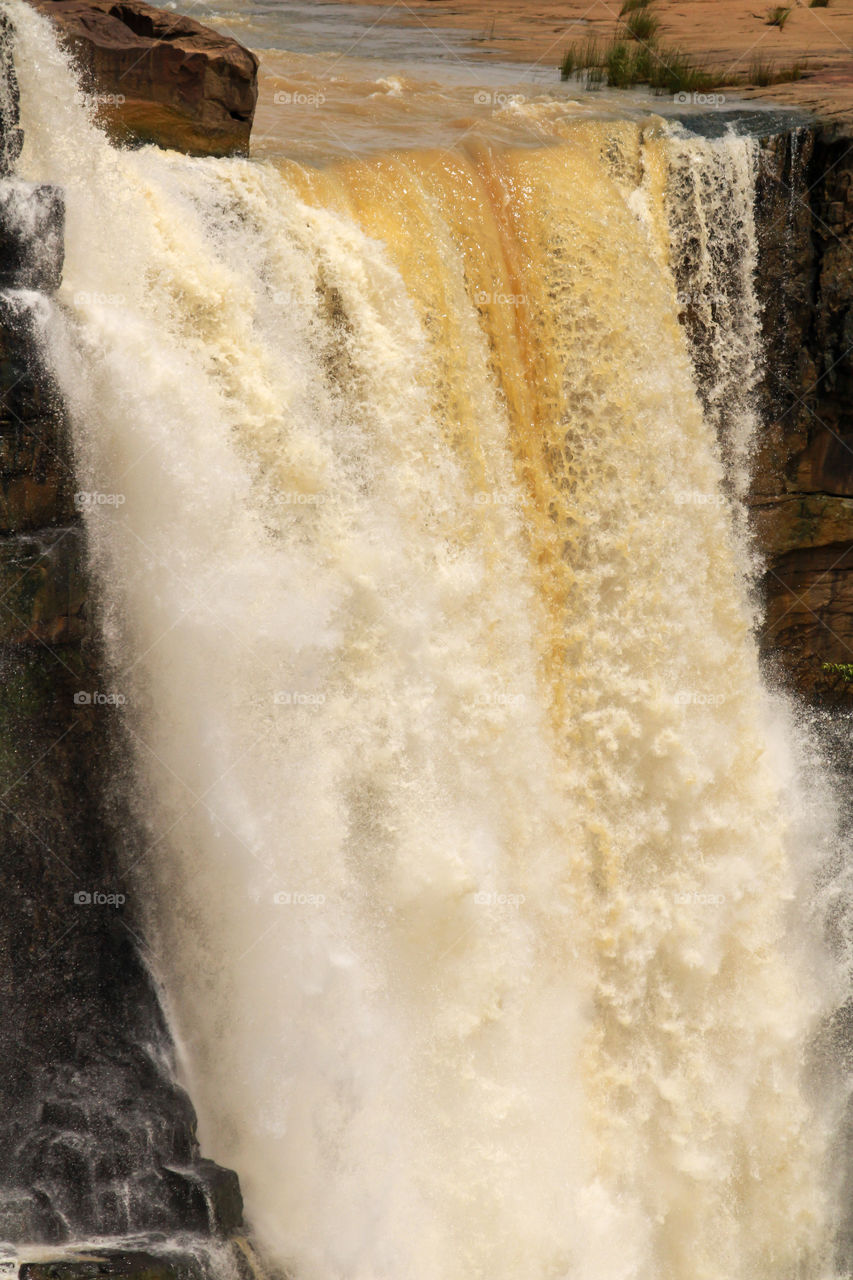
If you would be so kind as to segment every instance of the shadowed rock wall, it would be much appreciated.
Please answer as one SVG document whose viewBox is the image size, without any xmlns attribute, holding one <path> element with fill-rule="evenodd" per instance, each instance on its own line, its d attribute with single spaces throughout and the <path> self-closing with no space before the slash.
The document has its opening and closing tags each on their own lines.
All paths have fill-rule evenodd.
<svg viewBox="0 0 853 1280">
<path fill-rule="evenodd" d="M 853 388 L 853 137 L 817 125 L 772 137 L 763 146 L 757 208 L 761 249 L 758 283 L 763 306 L 766 367 L 763 389 L 765 424 L 758 456 L 752 500 L 755 529 L 767 563 L 763 586 L 766 615 L 761 647 L 773 671 L 808 697 L 824 704 L 853 705 Z"/>
<path fill-rule="evenodd" d="M 144 1232 L 227 1234 L 240 1228 L 242 1207 L 236 1175 L 200 1157 L 191 1102 L 175 1080 L 169 1033 L 139 943 L 133 902 L 119 871 L 137 840 L 130 817 L 114 803 L 112 781 L 122 759 L 112 721 L 117 703 L 103 683 L 97 638 L 89 620 L 85 547 L 61 402 L 39 359 L 38 331 L 47 296 L 62 280 L 63 202 L 57 188 L 24 184 L 10 175 L 20 148 L 10 30 L 0 18 L 0 103 L 0 340 L 0 838 L 3 898 L 0 923 L 0 1242 L 58 1243 L 83 1237 Z"/>
</svg>

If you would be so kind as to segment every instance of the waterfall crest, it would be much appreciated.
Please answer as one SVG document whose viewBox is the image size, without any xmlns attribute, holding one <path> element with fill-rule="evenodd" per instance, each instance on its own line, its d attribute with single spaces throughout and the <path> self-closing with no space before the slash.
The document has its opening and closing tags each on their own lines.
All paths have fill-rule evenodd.
<svg viewBox="0 0 853 1280">
<path fill-rule="evenodd" d="M 27 176 L 63 184 L 68 208 L 64 290 L 44 321 L 45 343 L 75 424 L 79 481 L 115 686 L 126 698 L 138 801 L 150 839 L 127 859 L 209 1154 L 239 1171 L 251 1223 L 268 1250 L 304 1280 L 546 1280 L 755 1280 L 830 1275 L 828 1209 L 819 1178 L 828 1132 L 802 1081 L 805 1047 L 838 990 L 802 903 L 815 868 L 791 787 L 794 731 L 759 680 L 737 502 L 753 429 L 751 392 L 760 362 L 750 237 L 754 142 L 689 138 L 656 122 L 538 120 L 542 144 L 391 153 L 320 168 L 115 150 L 95 128 L 45 20 L 15 2 Z M 708 313 L 716 381 L 701 403 L 680 313 L 685 278 Z M 688 190 L 732 207 L 726 242 L 686 234 Z"/>
</svg>

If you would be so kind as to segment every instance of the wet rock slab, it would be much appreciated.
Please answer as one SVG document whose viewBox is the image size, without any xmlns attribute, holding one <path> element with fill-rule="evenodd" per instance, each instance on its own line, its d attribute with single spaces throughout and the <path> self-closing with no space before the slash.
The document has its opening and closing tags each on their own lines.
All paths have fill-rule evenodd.
<svg viewBox="0 0 853 1280">
<path fill-rule="evenodd" d="M 11 1273 L 16 1273 L 20 1280 L 209 1280 L 210 1272 L 201 1256 L 191 1253 L 170 1252 L 165 1254 L 128 1249 L 115 1251 L 109 1250 L 31 1261 L 12 1262 Z"/>
<path fill-rule="evenodd" d="M 242 1236 L 232 1237 L 227 1243 L 211 1246 L 202 1236 L 186 1233 L 174 1239 L 159 1235 L 133 1236 L 99 1244 L 62 1246 L 58 1249 L 22 1248 L 20 1255 L 0 1250 L 0 1276 L 21 1280 L 209 1280 L 226 1275 L 233 1280 L 287 1280 L 284 1276 L 271 1277 L 264 1269 L 248 1240 Z"/>
<path fill-rule="evenodd" d="M 198 1259 L 190 1255 L 165 1258 L 142 1252 L 121 1252 L 50 1261 L 21 1263 L 18 1270 L 19 1280 L 204 1280 L 205 1272 Z"/>
</svg>

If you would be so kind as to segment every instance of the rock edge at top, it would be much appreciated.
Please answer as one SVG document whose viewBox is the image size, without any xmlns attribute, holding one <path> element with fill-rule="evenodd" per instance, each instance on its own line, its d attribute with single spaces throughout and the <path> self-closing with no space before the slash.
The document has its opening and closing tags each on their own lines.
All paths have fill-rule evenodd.
<svg viewBox="0 0 853 1280">
<path fill-rule="evenodd" d="M 34 7 L 54 21 L 81 69 L 84 87 L 95 99 L 99 119 L 120 142 L 153 143 L 195 155 L 247 155 L 257 96 L 258 58 L 242 45 L 188 17 L 155 7 L 142 0 L 30 0 Z"/>
</svg>

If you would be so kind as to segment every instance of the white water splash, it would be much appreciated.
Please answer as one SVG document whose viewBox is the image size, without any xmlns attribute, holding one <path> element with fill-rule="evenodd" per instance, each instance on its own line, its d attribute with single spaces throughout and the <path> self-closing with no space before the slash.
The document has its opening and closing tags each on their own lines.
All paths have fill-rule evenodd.
<svg viewBox="0 0 853 1280">
<path fill-rule="evenodd" d="M 209 1154 L 239 1170 L 252 1225 L 270 1252 L 306 1280 L 546 1280 L 759 1280 L 828 1274 L 829 1213 L 818 1177 L 828 1135 L 801 1082 L 803 1054 L 821 1014 L 838 996 L 804 901 L 816 869 L 810 845 L 830 820 L 790 791 L 799 756 L 761 687 L 713 416 L 700 411 L 668 264 L 665 176 L 684 174 L 694 143 L 620 124 L 561 125 L 562 145 L 535 150 L 396 156 L 326 172 L 113 149 L 88 123 L 72 76 L 41 17 L 16 4 L 28 177 L 61 182 L 68 200 L 67 274 L 45 338 L 74 420 L 80 489 L 88 493 L 87 526 L 116 687 L 128 697 L 137 796 L 150 836 L 128 871 L 145 914 Z M 755 380 L 757 328 L 751 286 L 749 147 L 732 142 L 701 151 L 702 199 L 734 203 L 725 290 L 732 322 L 713 324 L 720 383 Z M 695 267 L 710 290 L 719 273 L 710 236 Z M 745 406 L 733 462 L 744 465 L 751 430 Z"/>
</svg>

